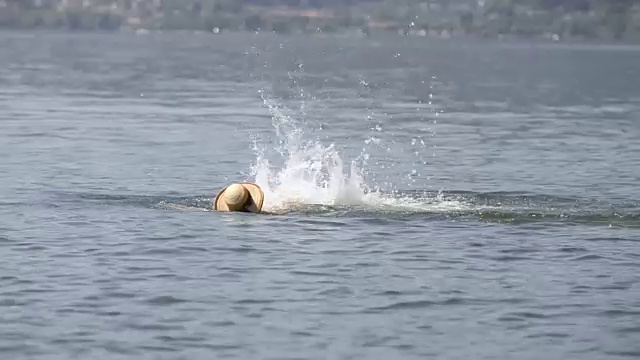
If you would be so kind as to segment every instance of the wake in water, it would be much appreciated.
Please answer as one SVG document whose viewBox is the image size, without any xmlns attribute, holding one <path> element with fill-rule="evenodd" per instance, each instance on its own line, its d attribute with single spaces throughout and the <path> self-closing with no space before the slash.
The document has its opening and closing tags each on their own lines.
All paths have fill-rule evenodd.
<svg viewBox="0 0 640 360">
<path fill-rule="evenodd" d="M 252 167 L 252 175 L 255 181 L 265 192 L 264 210 L 268 212 L 297 209 L 310 205 L 347 206 L 389 211 L 394 209 L 400 211 L 468 210 L 469 206 L 457 201 L 445 200 L 438 196 L 423 197 L 419 198 L 403 196 L 397 193 L 385 193 L 366 184 L 364 180 L 363 167 L 358 165 L 358 161 L 352 161 L 347 165 L 333 143 L 326 146 L 317 140 L 304 140 L 305 133 L 299 121 L 285 114 L 276 103 L 263 97 L 263 101 L 271 113 L 272 122 L 278 141 L 276 151 L 283 161 L 282 167 L 278 168 L 267 157 L 256 141 L 254 148 L 258 156 Z"/>
<path fill-rule="evenodd" d="M 394 189 L 386 192 L 365 183 L 366 162 L 358 158 L 347 163 L 333 144 L 323 145 L 318 139 L 306 140 L 303 121 L 284 114 L 287 109 L 262 96 L 263 101 L 269 110 L 277 139 L 276 158 L 267 157 L 264 145 L 255 141 L 254 146 L 257 156 L 251 168 L 253 180 L 265 191 L 264 212 L 294 212 L 331 216 L 344 216 L 373 213 L 389 216 L 442 216 L 458 218 L 471 217 L 490 222 L 513 223 L 548 221 L 559 221 L 629 226 L 637 226 L 640 219 L 637 205 L 627 204 L 619 207 L 583 199 L 564 199 L 537 194 L 514 194 L 504 193 L 482 194 L 470 192 L 423 192 Z"/>
<path fill-rule="evenodd" d="M 393 188 L 387 192 L 365 183 L 367 156 L 347 162 L 333 144 L 324 145 L 318 140 L 305 140 L 303 121 L 286 115 L 283 110 L 273 102 L 263 98 L 265 104 L 271 113 L 272 123 L 277 137 L 276 156 L 268 156 L 264 145 L 256 141 L 254 145 L 257 156 L 251 168 L 252 181 L 257 182 L 265 192 L 264 211 L 274 213 L 294 213 L 326 217 L 347 216 L 369 216 L 391 218 L 451 218 L 461 220 L 466 218 L 488 222 L 507 223 L 560 222 L 640 228 L 640 202 L 612 203 L 589 199 L 567 198 L 541 194 L 456 192 L 410 191 Z M 209 193 L 196 196 L 140 196 L 59 191 L 54 193 L 50 206 L 105 206 L 157 208 L 173 210 L 211 211 L 213 199 Z"/>
</svg>

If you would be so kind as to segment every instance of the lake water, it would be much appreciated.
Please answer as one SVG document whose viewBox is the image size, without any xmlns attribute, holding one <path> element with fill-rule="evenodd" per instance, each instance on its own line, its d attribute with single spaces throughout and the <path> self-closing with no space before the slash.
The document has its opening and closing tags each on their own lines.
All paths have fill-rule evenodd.
<svg viewBox="0 0 640 360">
<path fill-rule="evenodd" d="M 619 359 L 640 357 L 640 46 L 505 42 L 438 41 L 407 37 L 279 36 L 268 34 L 80 34 L 2 33 L 0 37 L 0 353 L 2 359 L 543 359 Z M 265 215 L 209 212 L 215 193 L 230 182 L 257 181 L 266 192 Z"/>
</svg>

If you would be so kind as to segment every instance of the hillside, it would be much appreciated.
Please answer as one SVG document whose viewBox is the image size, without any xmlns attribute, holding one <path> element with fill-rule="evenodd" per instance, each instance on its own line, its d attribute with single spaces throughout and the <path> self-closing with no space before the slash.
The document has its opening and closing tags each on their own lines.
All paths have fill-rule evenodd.
<svg viewBox="0 0 640 360">
<path fill-rule="evenodd" d="M 605 39 L 620 39 L 640 42 L 640 0 L 394 0 L 0 0 L 0 28 L 25 29 L 49 29 L 117 31 L 143 29 L 220 31 L 329 32 L 355 30 L 365 34 L 381 31 L 428 36 L 454 36 L 458 35 L 492 37 L 509 35 L 529 37 Z"/>
</svg>

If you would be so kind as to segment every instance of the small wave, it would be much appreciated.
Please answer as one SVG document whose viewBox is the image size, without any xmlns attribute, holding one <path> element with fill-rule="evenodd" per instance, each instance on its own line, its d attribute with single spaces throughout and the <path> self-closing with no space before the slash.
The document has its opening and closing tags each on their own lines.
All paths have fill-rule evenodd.
<svg viewBox="0 0 640 360">
<path fill-rule="evenodd" d="M 280 215 L 334 218 L 344 217 L 349 218 L 373 219 L 373 221 L 416 220 L 434 220 L 479 221 L 487 223 L 522 225 L 537 223 L 560 223 L 564 225 L 589 225 L 613 227 L 640 228 L 640 207 L 634 204 L 608 204 L 601 201 L 593 201 L 586 199 L 569 199 L 540 194 L 479 193 L 458 191 L 444 192 L 399 191 L 394 193 L 376 193 L 368 198 L 378 200 L 356 204 L 331 204 L 315 203 L 311 200 L 307 203 L 282 203 L 278 206 L 265 209 L 266 214 Z M 175 211 L 212 211 L 212 197 L 207 195 L 185 196 L 150 196 L 84 193 L 80 192 L 59 192 L 55 200 L 58 205 L 66 203 L 83 203 L 97 206 L 139 207 Z M 0 243 L 11 243 L 10 239 L 0 237 Z"/>
<path fill-rule="evenodd" d="M 160 296 L 157 296 L 146 300 L 147 303 L 155 305 L 171 305 L 185 302 L 188 300 L 178 298 L 168 295 L 164 295 Z"/>
</svg>

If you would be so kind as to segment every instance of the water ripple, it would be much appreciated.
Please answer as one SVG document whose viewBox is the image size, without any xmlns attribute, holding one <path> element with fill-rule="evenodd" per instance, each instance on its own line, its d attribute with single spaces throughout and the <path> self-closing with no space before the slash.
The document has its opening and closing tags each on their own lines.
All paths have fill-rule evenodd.
<svg viewBox="0 0 640 360">
<path fill-rule="evenodd" d="M 552 359 L 599 359 L 637 358 L 638 310 L 640 201 L 637 197 L 640 93 L 636 75 L 639 51 L 591 45 L 433 41 L 426 39 L 316 35 L 232 34 L 179 33 L 117 34 L 63 34 L 0 32 L 0 164 L 0 358 L 175 358 L 284 359 L 539 358 L 541 349 Z M 270 215 L 211 212 L 215 191 L 232 181 L 251 181 L 262 165 L 283 194 L 312 200 Z"/>
</svg>

